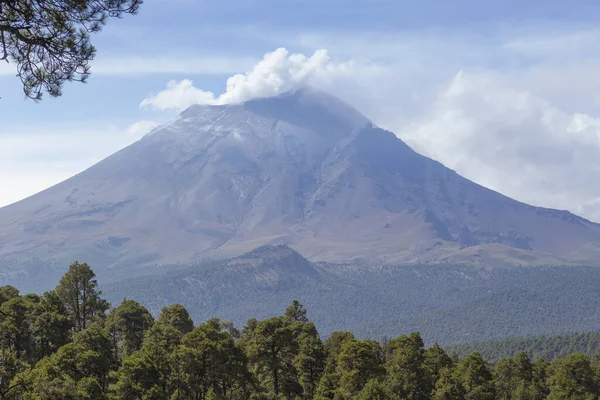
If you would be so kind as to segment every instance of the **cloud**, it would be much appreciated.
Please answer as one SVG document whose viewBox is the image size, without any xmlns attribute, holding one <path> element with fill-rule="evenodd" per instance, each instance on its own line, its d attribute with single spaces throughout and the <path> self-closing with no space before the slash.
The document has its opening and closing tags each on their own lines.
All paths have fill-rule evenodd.
<svg viewBox="0 0 600 400">
<path fill-rule="evenodd" d="M 173 109 L 180 110 L 184 109 L 194 104 L 215 104 L 216 101 L 213 93 L 201 90 L 193 86 L 193 81 L 186 79 L 179 82 L 173 80 L 168 82 L 166 89 L 150 97 L 143 100 L 140 104 L 141 108 L 149 107 L 161 110 Z"/>
<path fill-rule="evenodd" d="M 138 138 L 148 133 L 161 124 L 155 121 L 145 120 L 135 122 L 125 129 L 125 133 L 129 136 Z"/>
<path fill-rule="evenodd" d="M 438 160 L 474 181 L 513 197 L 529 203 L 574 211 L 600 221 L 600 185 L 597 181 L 600 171 L 600 118 L 583 113 L 571 113 L 560 108 L 551 102 L 527 91 L 510 87 L 494 73 L 476 72 L 461 72 L 445 87 L 440 90 L 436 100 L 422 117 L 403 127 L 397 133 L 418 151 Z"/>
<path fill-rule="evenodd" d="M 356 69 L 355 63 L 351 61 L 343 62 L 336 62 L 331 60 L 326 50 L 316 50 L 312 56 L 308 56 L 297 53 L 291 54 L 284 48 L 279 48 L 269 53 L 248 72 L 244 74 L 236 74 L 227 79 L 226 91 L 218 96 L 211 92 L 195 88 L 191 80 L 173 81 L 168 82 L 166 89 L 141 101 L 140 108 L 149 107 L 160 110 L 175 109 L 180 110 L 194 104 L 207 104 L 216 105 L 240 103 L 255 98 L 274 96 L 299 87 L 308 83 L 326 84 L 336 77 L 353 74 Z"/>
</svg>

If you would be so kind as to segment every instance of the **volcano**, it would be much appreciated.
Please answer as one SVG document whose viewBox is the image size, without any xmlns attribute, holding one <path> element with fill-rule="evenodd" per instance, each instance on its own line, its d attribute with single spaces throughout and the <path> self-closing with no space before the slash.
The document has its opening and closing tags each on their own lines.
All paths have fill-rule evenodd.
<svg viewBox="0 0 600 400">
<path fill-rule="evenodd" d="M 194 105 L 169 123 L 157 128 L 139 140 L 74 177 L 22 201 L 0 209 L 0 260 L 4 274 L 18 270 L 27 275 L 27 261 L 67 263 L 77 259 L 87 261 L 97 269 L 180 263 L 207 257 L 232 257 L 264 245 L 288 245 L 312 261 L 345 261 L 358 260 L 382 263 L 429 263 L 462 262 L 490 265 L 595 264 L 600 254 L 600 226 L 566 211 L 541 208 L 521 203 L 474 183 L 433 160 L 418 154 L 391 132 L 381 129 L 343 101 L 314 89 L 303 89 L 273 97 L 258 99 L 235 105 L 210 106 Z"/>
</svg>

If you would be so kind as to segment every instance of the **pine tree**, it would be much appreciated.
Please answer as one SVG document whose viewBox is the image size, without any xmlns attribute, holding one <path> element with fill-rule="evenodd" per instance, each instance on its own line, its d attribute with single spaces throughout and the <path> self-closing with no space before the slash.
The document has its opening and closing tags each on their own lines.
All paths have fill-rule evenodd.
<svg viewBox="0 0 600 400">
<path fill-rule="evenodd" d="M 433 379 L 430 371 L 425 364 L 425 351 L 423 341 L 418 333 L 413 333 L 409 336 L 402 336 L 390 341 L 391 356 L 386 364 L 387 376 L 385 383 L 386 387 L 386 391 L 390 400 L 400 399 L 411 400 L 425 400 L 429 398 L 433 387 Z"/>
<path fill-rule="evenodd" d="M 106 321 L 106 328 L 112 340 L 115 353 L 115 357 L 127 356 L 140 349 L 142 344 L 145 333 L 154 324 L 154 319 L 145 307 L 133 300 L 125 300 L 115 309 L 111 310 Z"/>
<path fill-rule="evenodd" d="M 209 398 L 228 399 L 235 398 L 244 398 L 247 388 L 251 382 L 245 355 L 236 345 L 233 337 L 225 330 L 218 319 L 211 319 L 184 336 L 181 344 L 171 356 L 172 364 L 174 385 L 179 397 L 202 400 Z"/>
<path fill-rule="evenodd" d="M 594 374 L 589 357 L 579 353 L 574 353 L 552 363 L 553 374 L 549 378 L 550 399 L 597 399 L 599 394 L 597 383 L 594 380 Z"/>
<path fill-rule="evenodd" d="M 493 400 L 495 396 L 495 388 L 493 374 L 488 364 L 483 359 L 479 353 L 473 353 L 459 361 L 454 371 L 454 380 L 459 386 L 461 391 L 464 395 L 464 400 Z"/>
<path fill-rule="evenodd" d="M 250 336 L 245 342 L 245 349 L 248 355 L 250 363 L 258 380 L 265 391 L 276 397 L 281 395 L 287 398 L 291 396 L 301 395 L 302 391 L 293 362 L 298 352 L 298 344 L 295 339 L 294 330 L 286 317 L 275 317 L 263 321 L 259 321 L 251 332 Z"/>
<path fill-rule="evenodd" d="M 324 371 L 316 390 L 315 397 L 316 399 L 321 400 L 334 399 L 339 383 L 339 376 L 337 370 L 337 365 L 338 357 L 345 342 L 355 340 L 353 333 L 337 331 L 332 333 L 328 339 L 324 343 L 324 348 L 327 355 Z"/>
<path fill-rule="evenodd" d="M 61 279 L 58 286 L 56 287 L 55 292 L 65 308 L 73 323 L 74 331 L 78 332 L 84 329 L 99 316 L 105 315 L 103 314 L 110 306 L 108 302 L 100 297 L 102 292 L 97 289 L 98 285 L 95 275 L 91 268 L 85 263 L 81 264 L 76 262 L 70 266 L 68 271 Z"/>
<path fill-rule="evenodd" d="M 325 350 L 314 323 L 304 323 L 302 327 L 298 340 L 299 345 L 298 352 L 293 362 L 297 372 L 299 383 L 302 387 L 303 394 L 302 399 L 313 399 L 315 395 L 319 382 L 323 373 L 326 357 Z"/>
<path fill-rule="evenodd" d="M 451 357 L 447 354 L 445 350 L 436 343 L 434 345 L 426 349 L 424 355 L 424 361 L 432 376 L 432 379 L 434 383 L 439 379 L 442 370 L 453 366 L 453 362 Z"/>
<path fill-rule="evenodd" d="M 349 400 L 357 396 L 371 379 L 376 379 L 384 377 L 385 371 L 378 347 L 377 342 L 370 340 L 348 340 L 343 343 L 337 359 L 336 375 L 338 376 L 339 382 L 335 397 L 344 400 Z"/>
<path fill-rule="evenodd" d="M 192 331 L 194 327 L 194 323 L 190 317 L 188 312 L 182 305 L 178 304 L 174 304 L 167 307 L 163 307 L 159 316 L 157 323 L 170 325 L 179 331 L 183 335 L 188 333 Z"/>
</svg>

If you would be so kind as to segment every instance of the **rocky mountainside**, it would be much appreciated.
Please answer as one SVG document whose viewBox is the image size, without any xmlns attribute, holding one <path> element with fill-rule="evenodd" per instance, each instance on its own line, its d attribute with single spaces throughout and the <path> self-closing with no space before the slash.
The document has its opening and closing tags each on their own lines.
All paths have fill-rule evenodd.
<svg viewBox="0 0 600 400">
<path fill-rule="evenodd" d="M 386 263 L 439 262 L 469 262 L 489 264 L 595 264 L 600 254 L 600 226 L 570 213 L 525 205 L 471 182 L 437 162 L 416 153 L 392 133 L 379 128 L 342 101 L 310 88 L 274 97 L 255 100 L 238 105 L 192 106 L 170 123 L 156 129 L 137 142 L 70 179 L 18 203 L 0 209 L 0 267 L 6 278 L 17 272 L 27 274 L 27 262 L 33 259 L 66 263 L 76 259 L 89 261 L 97 270 L 155 264 L 184 263 L 204 257 L 234 256 L 263 245 L 288 244 L 313 261 L 377 260 Z"/>
</svg>

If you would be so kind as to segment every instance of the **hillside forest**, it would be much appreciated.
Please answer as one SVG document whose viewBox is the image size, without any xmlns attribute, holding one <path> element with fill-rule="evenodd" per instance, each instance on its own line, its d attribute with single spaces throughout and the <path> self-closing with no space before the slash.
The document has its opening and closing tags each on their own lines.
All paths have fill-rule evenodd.
<svg viewBox="0 0 600 400">
<path fill-rule="evenodd" d="M 524 351 L 491 365 L 477 352 L 461 357 L 448 353 L 436 344 L 427 348 L 418 333 L 378 341 L 355 337 L 352 333 L 336 331 L 323 340 L 302 305 L 295 301 L 281 315 L 262 320 L 250 319 L 241 330 L 228 322 L 211 319 L 195 325 L 184 306 L 176 304 L 164 307 L 156 321 L 144 306 L 135 301 L 125 299 L 114 309 L 103 299 L 94 273 L 87 264 L 73 263 L 56 288 L 41 295 L 32 294 L 22 295 L 12 286 L 0 287 L 0 399 L 49 400 L 146 400 L 287 399 L 291 400 L 464 399 L 596 399 L 600 394 L 600 364 L 593 363 L 587 354 L 575 353 L 548 362 L 542 359 L 532 361 Z"/>
<path fill-rule="evenodd" d="M 511 357 L 520 352 L 526 353 L 531 359 L 535 360 L 539 359 L 552 360 L 564 357 L 572 353 L 578 352 L 588 355 L 594 360 L 600 360 L 600 333 L 596 332 L 586 332 L 577 334 L 549 336 L 513 337 L 501 340 L 497 340 L 467 343 L 444 346 L 444 349 L 460 356 L 465 356 L 474 352 L 481 354 L 486 360 L 494 362 L 507 357 Z"/>
</svg>

